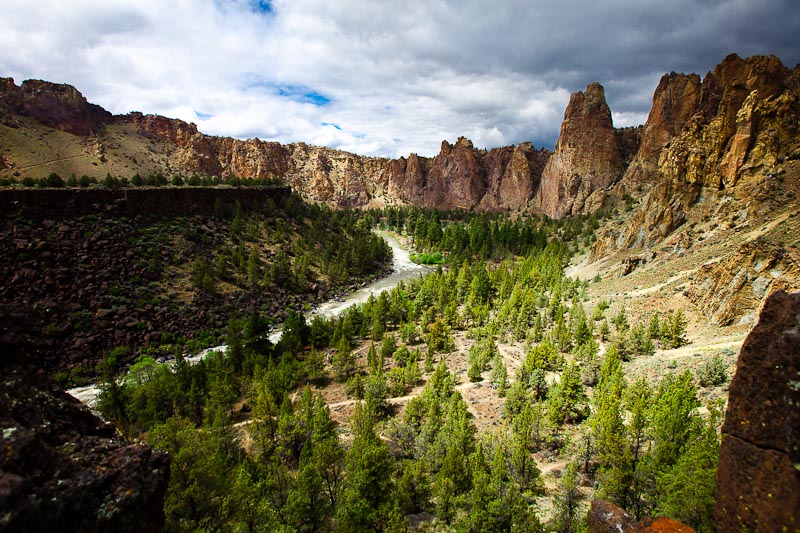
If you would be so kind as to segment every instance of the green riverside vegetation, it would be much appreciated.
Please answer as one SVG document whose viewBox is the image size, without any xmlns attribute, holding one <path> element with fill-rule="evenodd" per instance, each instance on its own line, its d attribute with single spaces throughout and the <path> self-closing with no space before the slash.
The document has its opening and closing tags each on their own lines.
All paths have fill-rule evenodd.
<svg viewBox="0 0 800 533">
<path fill-rule="evenodd" d="M 180 354 L 172 367 L 143 357 L 119 381 L 113 353 L 105 361 L 100 410 L 130 437 L 141 437 L 173 454 L 172 473 L 165 506 L 168 531 L 404 531 L 422 519 L 424 531 L 576 531 L 584 527 L 578 506 L 587 486 L 637 516 L 666 514 L 705 532 L 712 530 L 713 496 L 721 407 L 712 403 L 701 416 L 695 378 L 688 372 L 653 383 L 625 378 L 624 361 L 652 355 L 657 347 L 677 347 L 686 342 L 686 319 L 679 313 L 632 324 L 623 306 L 607 302 L 585 309 L 587 282 L 565 277 L 564 268 L 573 250 L 590 243 L 595 218 L 574 219 L 560 223 L 533 217 L 513 220 L 505 216 L 431 212 L 402 208 L 367 212 L 360 223 L 379 224 L 410 236 L 419 254 L 439 254 L 446 263 L 425 277 L 403 283 L 332 319 L 289 316 L 278 344 L 269 342 L 269 323 L 257 310 L 230 320 L 225 338 L 229 349 L 190 366 Z M 500 418 L 480 433 L 459 388 L 460 380 L 449 365 L 457 334 L 470 340 L 468 380 L 494 389 L 504 402 Z M 337 381 L 355 401 L 348 426 L 337 425 L 319 389 Z M 536 460 L 546 455 L 562 458 L 566 466 L 556 487 L 547 488 Z M 526 353 L 518 369 L 506 368 L 498 343 L 524 343 Z M 401 409 L 390 399 L 410 395 Z"/>
</svg>

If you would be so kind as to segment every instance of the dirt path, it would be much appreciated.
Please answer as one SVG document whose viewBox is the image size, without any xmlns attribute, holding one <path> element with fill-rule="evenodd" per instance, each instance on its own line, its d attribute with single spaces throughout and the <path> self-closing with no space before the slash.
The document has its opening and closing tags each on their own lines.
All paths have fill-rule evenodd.
<svg viewBox="0 0 800 533">
<path fill-rule="evenodd" d="M 70 156 L 56 159 L 40 163 L 29 165 L 21 166 L 17 166 L 13 167 L 13 170 L 25 170 L 38 167 L 45 166 L 64 161 L 66 161 L 84 157 L 89 157 L 85 154 L 77 154 L 79 155 Z"/>
<path fill-rule="evenodd" d="M 701 353 L 705 351 L 729 349 L 734 349 L 738 351 L 743 343 L 744 337 L 732 340 L 724 340 L 717 342 L 709 342 L 705 343 L 701 342 L 695 342 L 676 349 L 668 350 L 657 350 L 655 356 L 669 359 L 679 357 Z"/>
<path fill-rule="evenodd" d="M 625 293 L 629 297 L 637 297 L 650 295 L 680 280 L 698 272 L 699 268 L 693 268 L 695 269 L 690 269 L 679 272 L 664 281 L 653 286 L 635 290 Z"/>
</svg>

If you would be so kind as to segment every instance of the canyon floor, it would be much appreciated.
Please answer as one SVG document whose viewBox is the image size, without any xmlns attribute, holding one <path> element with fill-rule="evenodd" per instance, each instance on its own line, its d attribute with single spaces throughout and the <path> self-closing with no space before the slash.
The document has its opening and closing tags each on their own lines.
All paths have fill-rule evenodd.
<svg viewBox="0 0 800 533">
<path fill-rule="evenodd" d="M 623 365 L 630 380 L 644 375 L 649 383 L 657 383 L 669 373 L 680 373 L 688 369 L 694 372 L 713 356 L 720 356 L 727 365 L 729 382 L 735 371 L 737 357 L 743 341 L 753 325 L 758 309 L 735 309 L 737 319 L 729 325 L 719 325 L 699 308 L 704 303 L 691 298 L 688 289 L 701 283 L 715 265 L 733 260 L 733 266 L 742 265 L 746 258 L 735 257 L 741 246 L 756 242 L 765 247 L 779 246 L 796 255 L 800 241 L 800 210 L 791 204 L 785 208 L 776 210 L 766 220 L 745 219 L 723 227 L 712 217 L 696 216 L 663 242 L 648 250 L 646 260 L 624 275 L 626 260 L 641 255 L 642 251 L 620 251 L 599 261 L 589 262 L 589 250 L 579 250 L 565 270 L 569 276 L 589 281 L 585 306 L 588 314 L 603 299 L 611 305 L 604 315 L 612 318 L 623 305 L 631 323 L 648 321 L 653 314 L 664 316 L 678 309 L 683 311 L 688 321 L 687 334 L 688 344 L 676 349 L 657 349 L 652 356 L 636 357 Z M 478 432 L 484 432 L 502 423 L 503 401 L 489 383 L 487 371 L 483 382 L 472 383 L 467 376 L 469 350 L 473 343 L 464 332 L 456 332 L 454 351 L 442 356 L 457 379 L 457 386 L 468 405 Z M 347 397 L 343 384 L 333 382 L 317 390 L 326 398 L 344 440 L 349 436 L 349 420 L 356 400 Z M 554 489 L 570 457 L 557 452 L 543 451 L 535 455 L 547 487 Z M 499 338 L 497 345 L 507 367 L 511 381 L 525 359 L 525 342 L 506 342 Z M 727 399 L 728 387 L 726 383 L 718 386 L 698 388 L 698 396 L 703 406 L 715 399 Z M 407 394 L 387 400 L 394 407 L 396 416 L 401 414 L 406 403 L 421 392 L 424 384 Z M 613 232 L 615 227 L 624 223 L 625 213 L 615 215 L 604 223 L 605 230 Z M 366 367 L 366 355 L 370 344 L 368 340 L 357 348 L 359 366 Z M 588 482 L 580 488 L 586 505 L 593 488 Z M 538 504 L 545 516 L 553 503 L 544 497 Z"/>
</svg>

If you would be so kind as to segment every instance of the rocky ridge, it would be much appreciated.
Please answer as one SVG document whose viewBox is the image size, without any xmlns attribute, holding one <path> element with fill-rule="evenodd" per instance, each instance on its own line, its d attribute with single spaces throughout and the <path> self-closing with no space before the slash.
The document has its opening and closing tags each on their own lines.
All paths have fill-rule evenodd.
<svg viewBox="0 0 800 533">
<path fill-rule="evenodd" d="M 439 155 L 430 159 L 413 154 L 394 160 L 361 156 L 337 150 L 298 143 L 284 145 L 257 139 L 241 140 L 203 135 L 193 123 L 135 112 L 115 117 L 88 102 L 75 88 L 31 79 L 17 87 L 11 79 L 3 78 L 0 84 L 0 109 L 5 127 L 17 132 L 5 134 L 3 168 L 8 176 L 45 175 L 54 170 L 66 175 L 88 171 L 97 174 L 148 171 L 152 172 L 212 175 L 228 178 L 282 178 L 307 200 L 342 207 L 378 206 L 403 203 L 438 209 L 519 210 L 529 209 L 560 215 L 563 209 L 551 203 L 561 197 L 533 201 L 541 188 L 543 171 L 552 154 L 529 143 L 486 150 L 476 149 L 468 139 L 461 137 L 453 144 L 443 141 Z M 601 85 L 593 83 L 587 90 L 588 104 L 574 113 L 568 108 L 567 115 L 580 114 L 582 119 L 570 123 L 562 148 L 581 155 L 601 136 L 612 154 L 614 169 L 618 174 L 622 164 L 621 151 L 633 152 L 638 145 L 637 129 L 614 130 Z M 42 155 L 37 159 L 26 159 L 14 151 L 22 133 L 35 128 L 37 124 L 78 136 L 57 141 L 76 144 L 71 150 L 50 146 L 51 142 L 41 131 L 27 139 Z M 603 172 L 599 182 L 580 188 L 586 196 L 614 178 L 610 172 Z M 597 131 L 581 137 L 582 126 L 602 123 Z M 590 156 L 581 156 L 581 171 L 589 172 Z M 579 212 L 586 200 L 582 198 L 572 211 Z M 600 209 L 602 198 L 586 209 Z M 570 165 L 573 156 L 562 154 Z M 66 151 L 74 155 L 62 157 Z"/>
<path fill-rule="evenodd" d="M 604 89 L 599 83 L 592 83 L 584 91 L 572 94 L 564 116 L 555 150 L 548 160 L 541 177 L 541 186 L 537 192 L 536 203 L 537 208 L 552 218 L 560 219 L 567 215 L 597 212 L 603 205 L 605 190 L 618 180 L 624 170 L 622 157 L 610 110 L 606 103 Z"/>
<path fill-rule="evenodd" d="M 623 230 L 606 238 L 612 241 L 599 244 L 606 249 L 647 246 L 660 241 L 686 221 L 689 212 L 697 203 L 716 203 L 727 196 L 737 201 L 736 206 L 758 217 L 775 208 L 777 198 L 769 193 L 770 182 L 775 176 L 784 175 L 791 181 L 798 180 L 789 163 L 800 156 L 797 118 L 800 114 L 800 68 L 788 69 L 775 57 L 756 56 L 745 60 L 731 54 L 699 83 L 697 77 L 673 74 L 664 77 L 656 90 L 653 109 L 644 127 L 642 147 L 615 191 L 617 197 L 639 191 L 640 207 L 632 214 Z"/>
<path fill-rule="evenodd" d="M 394 160 L 370 157 L 298 143 L 284 145 L 257 139 L 241 140 L 203 135 L 193 123 L 135 112 L 116 117 L 89 103 L 72 87 L 29 79 L 18 87 L 9 78 L 0 79 L 0 109 L 6 131 L 2 137 L 4 175 L 46 174 L 55 169 L 66 174 L 93 166 L 97 172 L 147 171 L 249 178 L 282 178 L 307 200 L 338 206 L 377 206 L 404 203 L 438 209 L 527 210 L 559 218 L 572 214 L 590 214 L 630 197 L 644 201 L 626 229 L 603 246 L 610 249 L 644 246 L 664 237 L 686 220 L 686 210 L 709 192 L 729 191 L 744 199 L 769 175 L 780 171 L 783 160 L 797 155 L 798 69 L 786 69 L 775 56 L 758 56 L 746 59 L 731 55 L 701 80 L 697 74 L 666 74 L 656 88 L 647 122 L 642 128 L 614 128 L 602 85 L 593 83 L 570 97 L 554 153 L 526 144 L 478 151 L 467 138 L 459 138 L 454 145 L 444 140 L 439 154 L 431 159 L 414 154 Z M 74 155 L 67 156 L 51 146 L 34 162 L 15 153 L 12 140 L 19 141 L 20 131 L 13 135 L 7 130 L 30 128 L 33 123 L 76 135 Z M 40 148 L 51 142 L 40 133 L 28 140 Z"/>
</svg>

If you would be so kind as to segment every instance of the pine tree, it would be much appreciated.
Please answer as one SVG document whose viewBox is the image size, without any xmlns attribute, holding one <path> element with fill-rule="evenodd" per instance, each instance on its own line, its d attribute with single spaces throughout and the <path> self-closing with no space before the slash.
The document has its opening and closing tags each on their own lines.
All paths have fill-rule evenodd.
<svg viewBox="0 0 800 533">
<path fill-rule="evenodd" d="M 551 391 L 549 402 L 549 416 L 554 425 L 559 425 L 565 422 L 573 423 L 579 422 L 586 416 L 587 408 L 587 399 L 580 376 L 580 370 L 571 362 L 565 366 L 558 384 Z"/>
<path fill-rule="evenodd" d="M 555 497 L 555 515 L 552 523 L 550 527 L 554 530 L 560 533 L 571 533 L 577 530 L 578 521 L 577 512 L 578 503 L 580 495 L 577 483 L 577 475 L 578 469 L 576 463 L 570 463 L 567 466 L 558 484 L 558 491 Z"/>
<path fill-rule="evenodd" d="M 500 397 L 504 397 L 508 386 L 508 372 L 502 357 L 498 353 L 494 358 L 492 362 L 492 370 L 490 376 L 490 382 Z"/>
<path fill-rule="evenodd" d="M 360 532 L 368 529 L 379 530 L 393 508 L 391 501 L 393 464 L 386 445 L 375 432 L 372 418 L 362 404 L 357 404 L 351 420 L 353 435 L 353 443 L 345 458 L 345 478 L 342 489 L 341 498 L 337 506 L 337 530 L 346 532 Z"/>
</svg>

